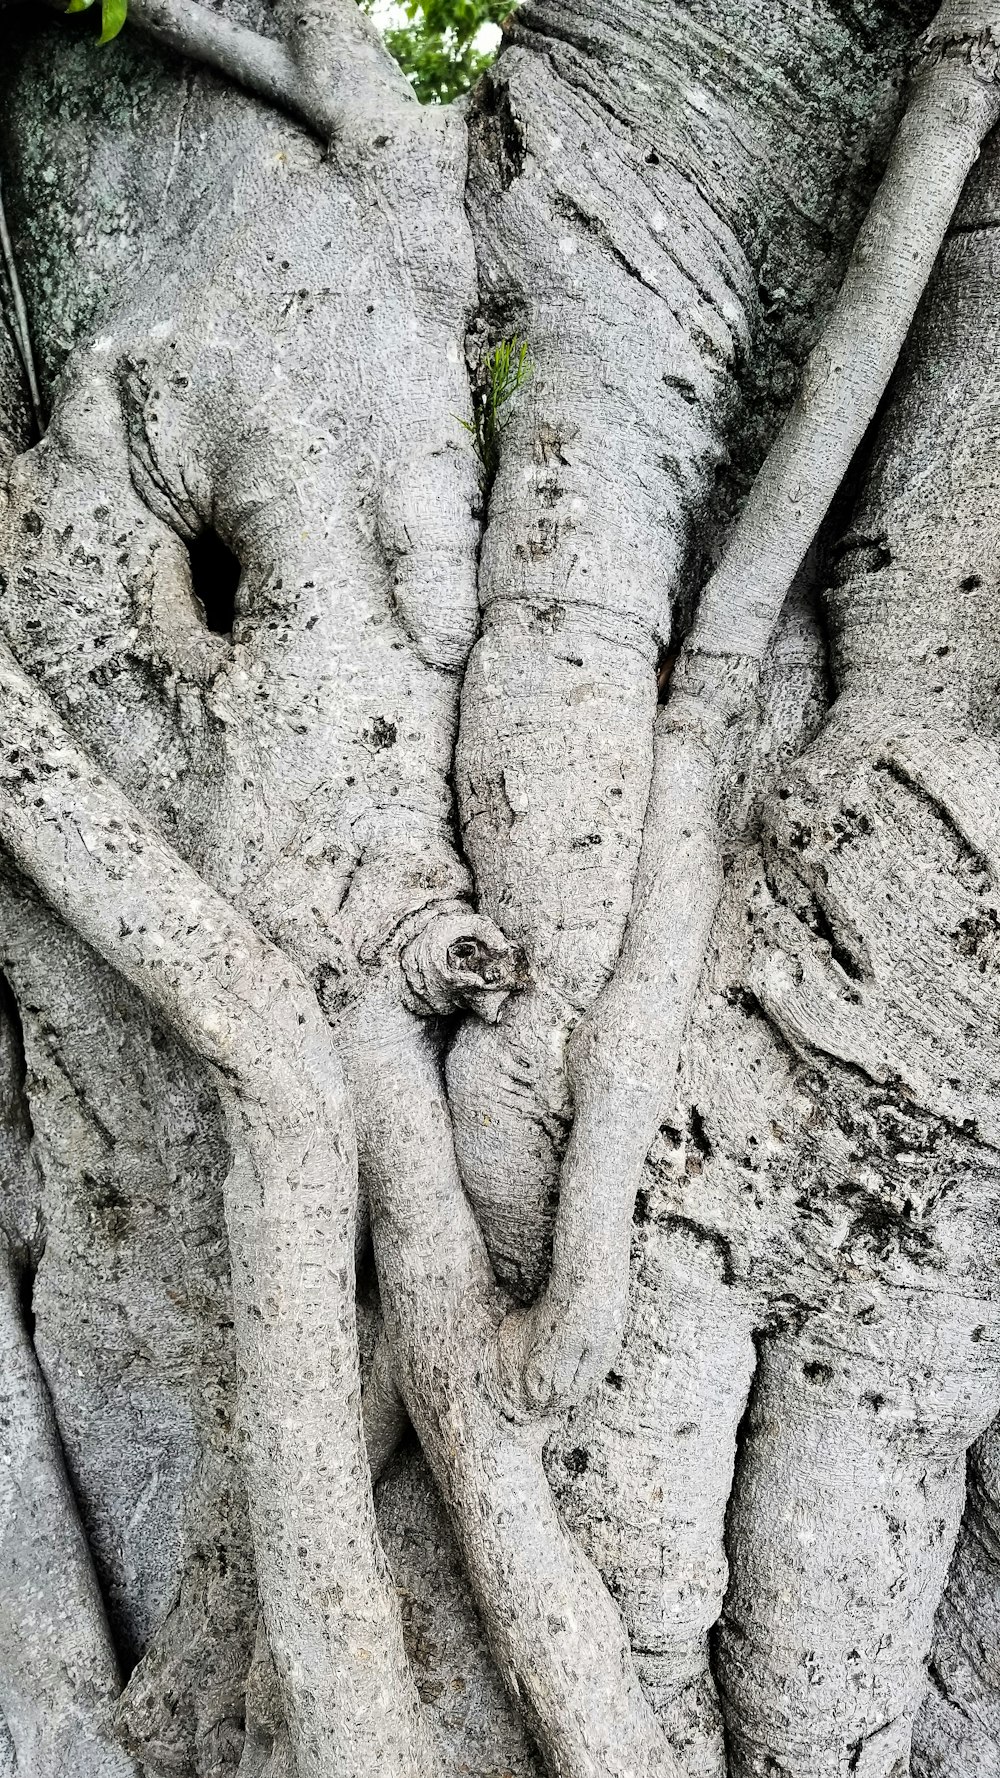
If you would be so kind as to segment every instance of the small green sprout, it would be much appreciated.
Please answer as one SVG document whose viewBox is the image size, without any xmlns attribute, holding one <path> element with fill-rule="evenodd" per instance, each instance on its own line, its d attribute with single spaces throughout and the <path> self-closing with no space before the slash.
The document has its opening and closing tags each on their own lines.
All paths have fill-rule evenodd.
<svg viewBox="0 0 1000 1778">
<path fill-rule="evenodd" d="M 511 404 L 530 374 L 531 367 L 527 342 L 514 336 L 499 342 L 485 353 L 472 389 L 473 419 L 458 421 L 470 435 L 475 452 L 479 460 L 483 487 L 489 489 L 499 465 L 501 434 L 511 415 Z"/>
<path fill-rule="evenodd" d="M 98 39 L 99 44 L 106 44 L 116 37 L 126 21 L 128 0 L 101 0 L 101 33 Z M 68 14 L 75 14 L 86 10 L 94 4 L 94 0 L 70 0 L 65 9 Z"/>
</svg>

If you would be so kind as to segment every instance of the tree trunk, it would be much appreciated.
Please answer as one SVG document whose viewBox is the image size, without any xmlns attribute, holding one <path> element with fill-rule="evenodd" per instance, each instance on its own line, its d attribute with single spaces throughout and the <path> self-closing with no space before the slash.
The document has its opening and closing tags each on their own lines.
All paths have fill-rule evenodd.
<svg viewBox="0 0 1000 1778">
<path fill-rule="evenodd" d="M 474 94 L 452 107 L 421 106 L 353 0 L 133 0 L 122 37 L 98 48 L 92 22 L 3 9 L 0 668 L 0 1775 L 21 1778 L 500 1778 L 966 1778 L 1000 1772 L 999 1244 L 1000 672 L 998 447 L 1000 16 L 969 0 L 523 0 Z M 499 389 L 504 351 L 527 375 Z"/>
</svg>

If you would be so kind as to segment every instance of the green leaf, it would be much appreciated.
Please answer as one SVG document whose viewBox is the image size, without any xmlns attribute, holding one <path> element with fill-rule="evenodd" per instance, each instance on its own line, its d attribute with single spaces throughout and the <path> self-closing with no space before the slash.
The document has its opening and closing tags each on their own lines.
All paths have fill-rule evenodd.
<svg viewBox="0 0 1000 1778">
<path fill-rule="evenodd" d="M 488 493 L 499 465 L 501 433 L 512 416 L 511 406 L 517 393 L 530 375 L 531 365 L 528 342 L 514 336 L 498 342 L 484 354 L 479 371 L 472 384 L 473 422 L 454 416 L 472 438 L 473 448 L 480 464 L 480 480 L 484 492 Z"/>
<path fill-rule="evenodd" d="M 94 0 L 70 0 L 65 9 L 68 14 L 79 13 L 89 8 L 94 2 Z"/>
<path fill-rule="evenodd" d="M 483 24 L 500 25 L 512 9 L 513 0 L 402 0 L 402 10 L 409 23 L 384 30 L 385 43 L 410 79 L 418 98 L 424 103 L 448 103 L 472 87 L 493 59 L 492 53 L 475 48 L 474 41 Z M 371 15 L 376 9 L 376 0 L 358 0 L 362 10 Z"/>
<path fill-rule="evenodd" d="M 128 0 L 102 0 L 102 30 L 98 42 L 103 45 L 114 39 L 121 30 L 126 20 Z"/>
</svg>

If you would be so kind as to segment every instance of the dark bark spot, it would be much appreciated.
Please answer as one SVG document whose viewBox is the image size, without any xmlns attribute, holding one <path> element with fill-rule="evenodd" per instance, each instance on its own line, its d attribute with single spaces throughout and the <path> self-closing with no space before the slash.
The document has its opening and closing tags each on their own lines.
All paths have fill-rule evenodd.
<svg viewBox="0 0 1000 1778">
<path fill-rule="evenodd" d="M 869 537 L 853 534 L 846 537 L 836 554 L 836 581 L 841 584 L 853 574 L 878 574 L 891 565 L 893 558 L 886 536 L 880 535 Z"/>
<path fill-rule="evenodd" d="M 915 1265 L 940 1263 L 935 1254 L 932 1236 L 912 1219 L 912 1209 L 908 1204 L 901 1212 L 870 1196 L 867 1204 L 851 1225 L 847 1245 L 849 1249 L 860 1247 L 884 1261 L 890 1258 L 895 1251 Z"/>
<path fill-rule="evenodd" d="M 531 627 L 533 631 L 553 635 L 564 626 L 566 613 L 565 606 L 556 600 L 547 606 L 537 606 L 532 610 Z"/>
<path fill-rule="evenodd" d="M 823 908 L 817 901 L 813 901 L 809 907 L 808 922 L 815 935 L 828 945 L 832 959 L 850 979 L 857 981 L 862 979 L 863 971 L 858 962 L 836 935 Z"/>
<path fill-rule="evenodd" d="M 529 537 L 527 548 L 531 559 L 536 561 L 545 558 L 555 550 L 560 534 L 558 522 L 545 516 L 540 515 L 535 533 Z"/>
<path fill-rule="evenodd" d="M 565 454 L 565 447 L 568 441 L 556 427 L 547 421 L 542 421 L 539 426 L 534 445 L 534 457 L 536 462 L 546 466 L 554 463 L 563 466 L 568 466 L 570 461 Z"/>
<path fill-rule="evenodd" d="M 116 1243 L 124 1240 L 130 1232 L 133 1218 L 132 1203 L 112 1180 L 99 1182 L 85 1175 L 84 1182 L 92 1188 L 92 1203 L 109 1239 Z"/>
<path fill-rule="evenodd" d="M 590 1461 L 588 1452 L 580 1447 L 576 1447 L 565 1455 L 564 1462 L 565 1467 L 570 1474 L 577 1475 L 582 1474 L 588 1470 Z"/>
<path fill-rule="evenodd" d="M 396 743 L 398 731 L 395 723 L 381 716 L 377 716 L 373 721 L 370 733 L 370 740 L 375 747 L 382 748 L 390 748 Z"/>
<path fill-rule="evenodd" d="M 976 914 L 968 917 L 961 921 L 954 934 L 957 948 L 962 955 L 970 958 L 976 956 L 991 940 L 996 941 L 1000 935 L 1000 915 L 993 907 L 985 906 Z"/>
<path fill-rule="evenodd" d="M 662 380 L 665 387 L 677 394 L 686 405 L 695 406 L 699 404 L 699 397 L 698 392 L 690 380 L 682 376 L 670 373 L 664 373 Z"/>
<path fill-rule="evenodd" d="M 206 626 L 213 634 L 232 635 L 236 612 L 236 598 L 241 572 L 239 561 L 213 529 L 209 527 L 189 543 L 189 557 L 193 591 L 204 614 Z"/>
<path fill-rule="evenodd" d="M 689 1143 L 702 1159 L 708 1159 L 712 1153 L 712 1145 L 707 1135 L 702 1116 L 698 1107 L 692 1104 L 689 1115 L 688 1127 Z"/>
<path fill-rule="evenodd" d="M 807 1381 L 819 1384 L 832 1381 L 834 1373 L 832 1367 L 820 1361 L 809 1361 L 803 1365 L 803 1374 Z"/>
<path fill-rule="evenodd" d="M 748 1017 L 756 1017 L 767 1018 L 756 995 L 743 984 L 736 983 L 727 987 L 724 996 L 727 1004 L 736 1007 Z"/>
<path fill-rule="evenodd" d="M 980 576 L 976 574 L 971 574 L 961 580 L 960 585 L 961 590 L 968 592 L 978 589 L 982 586 L 982 580 Z"/>
</svg>

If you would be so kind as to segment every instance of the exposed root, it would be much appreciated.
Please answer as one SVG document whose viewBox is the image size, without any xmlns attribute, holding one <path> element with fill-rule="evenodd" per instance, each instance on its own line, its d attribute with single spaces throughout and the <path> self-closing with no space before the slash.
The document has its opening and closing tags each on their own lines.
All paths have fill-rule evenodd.
<svg viewBox="0 0 1000 1778">
<path fill-rule="evenodd" d="M 509 1305 L 495 1283 L 485 1245 L 459 1179 L 436 1054 L 423 1026 L 401 1003 L 390 963 L 384 979 L 346 1009 L 336 1029 L 358 1123 L 359 1168 L 370 1192 L 373 1237 L 389 1355 L 402 1398 L 450 1512 L 486 1632 L 508 1689 L 526 1710 L 549 1770 L 563 1778 L 637 1778 L 679 1778 L 679 1768 L 638 1682 L 622 1621 L 598 1574 L 561 1525 L 542 1464 L 542 1429 L 510 1415 L 495 1375 L 496 1331 Z"/>
<path fill-rule="evenodd" d="M 19 1268 L 1 1217 L 20 1196 L 16 1172 L 27 1163 L 28 1130 L 16 1143 L 18 1082 L 8 1079 L 12 1050 L 4 1040 L 6 1019 L 0 1007 L 0 1392 L 0 1425 L 4 1430 L 0 1472 L 0 1664 L 3 1719 L 13 1741 L 19 1771 L 98 1771 L 106 1778 L 138 1778 L 138 1768 L 115 1740 L 112 1717 L 120 1682 L 102 1599 L 65 1464 L 51 1400 L 21 1313 Z"/>
</svg>

